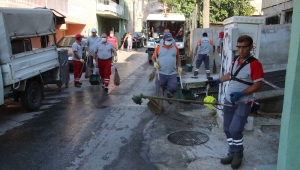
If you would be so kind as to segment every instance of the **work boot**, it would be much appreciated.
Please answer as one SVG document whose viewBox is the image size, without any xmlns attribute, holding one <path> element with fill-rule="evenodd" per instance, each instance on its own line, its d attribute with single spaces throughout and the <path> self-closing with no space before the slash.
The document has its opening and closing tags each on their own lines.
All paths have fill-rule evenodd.
<svg viewBox="0 0 300 170">
<path fill-rule="evenodd" d="M 233 158 L 228 152 L 227 157 L 221 159 L 220 163 L 224 165 L 231 164 L 233 160 Z"/>
<path fill-rule="evenodd" d="M 105 86 L 104 89 L 107 93 L 108 91 L 108 86 Z"/>
<path fill-rule="evenodd" d="M 81 85 L 79 84 L 75 84 L 75 87 L 81 87 Z"/>
<path fill-rule="evenodd" d="M 198 76 L 193 76 L 190 78 L 198 78 Z"/>
<path fill-rule="evenodd" d="M 172 93 L 168 91 L 167 94 L 168 99 L 169 98 L 173 98 L 173 97 Z M 168 101 L 169 104 L 173 104 L 173 102 L 169 100 Z"/>
<path fill-rule="evenodd" d="M 77 84 L 82 85 L 82 83 L 80 82 Z"/>
<path fill-rule="evenodd" d="M 231 163 L 231 167 L 232 169 L 236 169 L 240 167 L 242 163 L 243 155 L 239 156 L 234 156 L 232 162 Z"/>
</svg>

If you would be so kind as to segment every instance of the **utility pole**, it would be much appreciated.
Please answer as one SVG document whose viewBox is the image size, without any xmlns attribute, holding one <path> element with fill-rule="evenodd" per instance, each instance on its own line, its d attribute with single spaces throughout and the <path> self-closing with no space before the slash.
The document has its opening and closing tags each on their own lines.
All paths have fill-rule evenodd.
<svg viewBox="0 0 300 170">
<path fill-rule="evenodd" d="M 210 25 L 209 21 L 210 7 L 210 0 L 203 0 L 203 28 L 209 28 L 209 23 Z"/>
</svg>

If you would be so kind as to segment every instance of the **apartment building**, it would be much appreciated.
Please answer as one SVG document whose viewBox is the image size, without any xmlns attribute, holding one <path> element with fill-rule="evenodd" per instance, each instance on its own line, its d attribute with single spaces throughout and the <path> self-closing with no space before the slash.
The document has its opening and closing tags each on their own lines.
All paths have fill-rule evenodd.
<svg viewBox="0 0 300 170">
<path fill-rule="evenodd" d="M 93 28 L 97 28 L 99 36 L 102 33 L 109 33 L 110 30 L 114 30 L 116 35 L 119 40 L 124 33 L 126 28 L 124 25 L 127 23 L 128 17 L 128 11 L 124 2 L 124 0 L 63 0 L 0 0 L 0 6 L 3 7 L 26 8 L 31 8 L 44 7 L 54 9 L 54 13 L 57 15 L 65 16 L 66 23 L 57 26 L 57 34 L 56 36 L 58 40 L 63 36 L 74 35 L 80 33 L 86 36 L 90 36 L 90 30 Z"/>
<path fill-rule="evenodd" d="M 109 33 L 112 29 L 115 33 L 115 36 L 118 38 L 119 42 L 121 38 L 126 33 L 124 32 L 128 32 L 127 25 L 129 19 L 129 15 L 128 4 L 124 1 L 126 0 L 97 0 L 96 9 L 96 19 L 97 23 L 98 33 L 107 33 L 109 36 Z"/>
<path fill-rule="evenodd" d="M 277 24 L 281 24 L 292 23 L 293 6 L 294 2 L 293 0 L 263 0 L 262 3 L 262 11 L 264 15 L 266 18 L 266 25 Z"/>
</svg>

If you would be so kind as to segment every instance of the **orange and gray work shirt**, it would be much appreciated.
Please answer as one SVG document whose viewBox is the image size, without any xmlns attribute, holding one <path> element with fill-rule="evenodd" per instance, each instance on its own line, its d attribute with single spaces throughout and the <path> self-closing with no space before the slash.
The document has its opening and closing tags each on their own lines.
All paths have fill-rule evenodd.
<svg viewBox="0 0 300 170">
<path fill-rule="evenodd" d="M 214 46 L 212 39 L 211 39 L 207 37 L 202 37 L 204 38 L 200 38 L 198 41 L 198 49 L 197 54 L 209 54 L 211 47 L 211 45 Z"/>
<path fill-rule="evenodd" d="M 176 62 L 180 55 L 179 52 L 178 47 L 175 45 L 173 44 L 170 46 L 162 45 L 164 46 L 159 45 L 157 46 L 153 55 L 158 58 L 158 63 L 160 67 L 159 69 L 159 73 L 165 75 L 170 75 L 177 74 L 177 66 Z"/>
<path fill-rule="evenodd" d="M 81 43 L 77 41 L 76 41 L 72 44 L 73 58 L 72 60 L 79 61 L 80 61 L 81 58 L 82 60 L 82 51 L 83 53 Z M 80 58 L 79 60 L 75 55 L 74 52 L 78 52 L 77 53 Z"/>
</svg>

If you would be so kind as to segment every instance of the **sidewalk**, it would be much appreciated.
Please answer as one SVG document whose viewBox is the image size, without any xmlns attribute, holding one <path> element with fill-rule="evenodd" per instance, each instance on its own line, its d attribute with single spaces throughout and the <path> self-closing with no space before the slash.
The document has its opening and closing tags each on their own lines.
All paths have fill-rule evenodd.
<svg viewBox="0 0 300 170">
<path fill-rule="evenodd" d="M 150 144 L 149 155 L 150 161 L 156 163 L 158 169 L 163 170 L 171 169 L 174 170 L 181 170 L 185 169 L 190 170 L 229 170 L 231 169 L 230 165 L 224 165 L 220 164 L 220 158 L 226 156 L 228 147 L 227 140 L 222 128 L 217 122 L 216 117 L 216 110 L 211 110 L 201 105 L 187 105 L 179 103 L 177 104 L 167 105 L 166 112 L 162 113 L 163 115 L 153 122 L 152 126 L 161 126 L 160 128 L 167 130 L 172 131 L 154 140 Z M 260 165 L 265 165 L 276 164 L 278 151 L 280 126 L 280 118 L 274 117 L 275 113 L 259 113 L 259 115 L 254 118 L 254 127 L 252 131 L 244 131 L 244 157 L 242 165 L 239 169 L 244 170 L 253 170 Z M 203 144 L 194 146 L 184 146 L 171 143 L 168 139 L 168 135 L 179 131 L 194 131 L 203 133 L 209 136 L 209 141 Z M 206 81 L 206 72 L 200 68 L 200 74 L 197 79 L 191 78 L 193 72 L 188 73 L 183 71 L 182 76 L 183 83 L 201 82 Z M 211 74 L 211 77 L 215 78 L 219 77 L 218 74 Z M 164 117 L 168 118 L 167 122 L 163 122 Z M 270 169 L 274 169 L 273 165 Z"/>
</svg>

